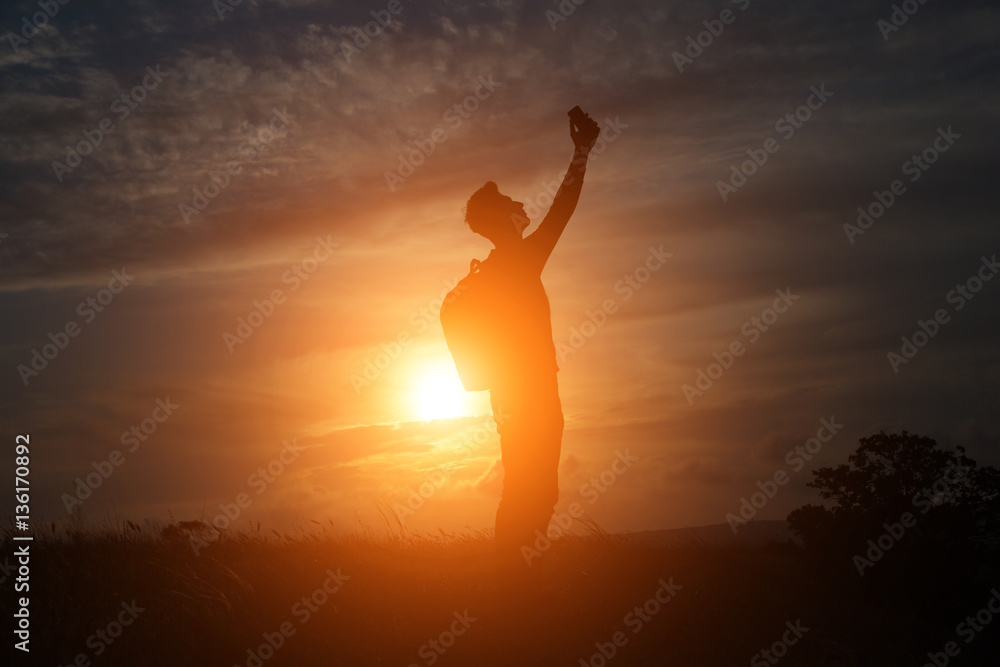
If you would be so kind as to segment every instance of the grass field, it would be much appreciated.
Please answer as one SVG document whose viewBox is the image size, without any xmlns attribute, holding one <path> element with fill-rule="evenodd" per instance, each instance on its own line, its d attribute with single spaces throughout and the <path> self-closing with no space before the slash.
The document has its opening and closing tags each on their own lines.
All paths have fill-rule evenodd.
<svg viewBox="0 0 1000 667">
<path fill-rule="evenodd" d="M 31 665 L 227 666 L 298 665 L 567 665 L 924 665 L 928 651 L 941 650 L 966 611 L 974 614 L 990 595 L 989 572 L 969 578 L 974 583 L 928 620 L 920 604 L 865 589 L 855 571 L 818 565 L 792 544 L 717 547 L 702 544 L 655 546 L 625 537 L 594 534 L 555 541 L 537 603 L 513 616 L 505 613 L 493 578 L 492 539 L 488 534 L 333 538 L 320 527 L 287 535 L 257 532 L 225 536 L 196 553 L 182 533 L 164 539 L 124 525 L 111 531 L 37 536 L 32 557 L 32 652 Z M 953 664 L 980 665 L 996 644 L 997 629 L 987 627 L 972 643 L 964 644 Z M 4 586 L 5 607 L 11 608 L 10 586 Z M 889 558 L 878 567 L 892 568 Z"/>
</svg>

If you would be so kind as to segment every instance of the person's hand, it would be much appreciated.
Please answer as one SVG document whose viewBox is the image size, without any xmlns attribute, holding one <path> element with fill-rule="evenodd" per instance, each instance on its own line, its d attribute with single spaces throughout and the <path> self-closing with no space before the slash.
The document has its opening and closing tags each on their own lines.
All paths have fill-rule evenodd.
<svg viewBox="0 0 1000 667">
<path fill-rule="evenodd" d="M 597 122 L 592 119 L 588 114 L 584 113 L 583 119 L 579 121 L 579 127 L 577 127 L 572 119 L 570 121 L 570 131 L 571 137 L 577 150 L 589 153 L 595 144 L 600 132 L 600 128 Z"/>
</svg>

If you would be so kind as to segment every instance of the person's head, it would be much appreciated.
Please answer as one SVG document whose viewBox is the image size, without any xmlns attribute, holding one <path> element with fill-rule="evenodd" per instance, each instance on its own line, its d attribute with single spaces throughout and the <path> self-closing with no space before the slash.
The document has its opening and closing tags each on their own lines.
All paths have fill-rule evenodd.
<svg viewBox="0 0 1000 667">
<path fill-rule="evenodd" d="M 467 202 L 465 220 L 471 230 L 489 239 L 496 245 L 512 240 L 521 240 L 524 231 L 530 223 L 525 212 L 524 205 L 501 193 L 494 182 L 489 181 L 474 193 Z"/>
</svg>

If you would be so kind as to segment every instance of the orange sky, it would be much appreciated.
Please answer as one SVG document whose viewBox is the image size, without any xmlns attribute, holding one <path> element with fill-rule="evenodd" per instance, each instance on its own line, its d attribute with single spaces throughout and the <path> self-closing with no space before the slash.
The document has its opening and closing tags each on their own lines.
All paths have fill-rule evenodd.
<svg viewBox="0 0 1000 667">
<path fill-rule="evenodd" d="M 418 531 L 490 527 L 499 497 L 498 444 L 486 395 L 450 396 L 456 381 L 434 304 L 491 247 L 462 224 L 464 200 L 487 179 L 521 202 L 537 224 L 572 150 L 565 112 L 578 103 L 604 125 L 578 208 L 544 273 L 557 345 L 571 345 L 558 375 L 566 420 L 558 511 L 581 498 L 590 517 L 611 531 L 720 523 L 830 417 L 846 425 L 759 515 L 774 520 L 815 497 L 803 486 L 816 466 L 842 463 L 863 434 L 904 427 L 968 449 L 988 463 L 998 440 L 995 285 L 987 285 L 918 358 L 894 374 L 885 357 L 945 300 L 945 294 L 1000 248 L 987 196 L 986 148 L 995 131 L 987 105 L 977 105 L 982 75 L 942 65 L 965 21 L 949 18 L 932 47 L 862 32 L 868 17 L 843 8 L 851 40 L 806 27 L 774 34 L 756 7 L 713 50 L 679 73 L 671 55 L 711 12 L 708 7 L 633 3 L 618 10 L 588 5 L 553 31 L 540 8 L 517 4 L 485 8 L 406 5 L 401 18 L 348 61 L 340 44 L 367 19 L 361 10 L 246 3 L 220 23 L 211 11 L 189 26 L 162 7 L 107 43 L 85 30 L 111 18 L 66 10 L 65 25 L 0 62 L 13 87 L 3 93 L 4 145 L 3 327 L 4 419 L 11 430 L 30 433 L 45 453 L 37 461 L 39 513 L 65 519 L 65 494 L 118 449 L 125 461 L 82 504 L 85 516 L 98 519 L 113 507 L 131 518 L 211 519 L 244 491 L 254 500 L 239 516 L 285 527 L 330 518 L 342 530 L 383 524 L 378 508 L 403 503 L 430 478 L 440 483 L 405 523 Z M 952 124 L 964 137 L 870 230 L 850 244 L 842 227 L 900 172 L 900 165 Z M 747 183 L 723 202 L 716 183 L 773 136 L 783 144 Z M 58 181 L 50 165 L 108 117 L 115 130 Z M 775 131 L 775 120 L 798 109 L 823 82 L 835 93 L 790 139 Z M 179 405 L 133 452 L 120 439 L 167 398 Z M 167 73 L 125 119 L 108 104 L 144 81 L 150 66 Z M 36 376 L 19 369 L 71 322 L 80 329 Z M 683 391 L 735 344 L 745 349 L 701 396 Z M 304 449 L 262 488 L 256 473 L 293 441 Z M 238 322 L 279 290 L 262 323 L 237 344 Z M 625 452 L 636 459 L 605 491 L 593 483 Z M 101 296 L 114 270 L 136 276 L 124 289 Z M 929 72 L 919 98 L 899 70 Z M 799 297 L 776 316 L 776 290 Z M 112 296 L 93 316 L 80 302 Z M 399 168 L 418 149 L 421 165 Z"/>
</svg>

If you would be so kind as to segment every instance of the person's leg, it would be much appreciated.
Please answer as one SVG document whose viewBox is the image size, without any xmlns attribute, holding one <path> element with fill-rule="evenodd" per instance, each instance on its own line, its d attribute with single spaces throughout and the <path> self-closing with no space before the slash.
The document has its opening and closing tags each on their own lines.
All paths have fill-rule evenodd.
<svg viewBox="0 0 1000 667">
<path fill-rule="evenodd" d="M 531 444 L 527 441 L 531 434 L 525 427 L 525 417 L 518 402 L 509 400 L 495 392 L 490 395 L 501 443 L 501 453 L 504 472 L 501 497 L 496 516 L 495 533 L 498 582 L 507 593 L 524 585 L 525 568 L 521 554 L 521 546 L 530 538 L 526 531 L 530 517 L 524 491 L 530 487 L 530 463 L 527 454 Z"/>
<path fill-rule="evenodd" d="M 494 414 L 507 417 L 503 423 L 498 422 L 504 471 L 503 489 L 496 517 L 498 635 L 505 640 L 498 650 L 503 653 L 507 664 L 530 665 L 544 653 L 546 617 L 550 612 L 551 589 L 545 584 L 548 544 L 538 536 L 547 536 L 548 525 L 558 498 L 558 466 L 561 446 L 562 418 L 557 391 L 541 391 L 537 386 L 530 395 L 522 393 L 519 400 L 508 402 L 494 400 Z"/>
<path fill-rule="evenodd" d="M 533 585 L 539 588 L 543 588 L 543 569 L 551 566 L 551 539 L 549 535 L 549 527 L 559 495 L 558 474 L 563 426 L 563 417 L 556 387 L 544 389 L 536 394 L 531 455 L 531 478 L 528 483 L 531 490 L 529 502 L 527 525 L 525 530 L 530 536 L 533 550 L 530 568 L 533 572 Z"/>
<path fill-rule="evenodd" d="M 502 495 L 496 518 L 496 539 L 498 570 L 508 586 L 537 588 L 538 562 L 544 558 L 546 551 L 535 548 L 547 535 L 548 525 L 558 498 L 558 470 L 563 422 L 557 388 L 553 381 L 535 385 L 530 393 L 522 392 L 510 398 L 491 395 L 495 415 L 504 415 L 503 423 L 498 419 L 504 475 Z"/>
<path fill-rule="evenodd" d="M 558 481 L 558 471 L 561 452 L 561 445 L 564 423 L 557 386 L 553 376 L 551 385 L 541 389 L 536 396 L 535 425 L 537 435 L 533 452 L 534 468 L 537 472 L 536 487 L 536 495 L 538 516 L 537 520 L 545 534 L 559 496 Z"/>
</svg>

